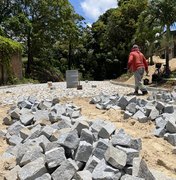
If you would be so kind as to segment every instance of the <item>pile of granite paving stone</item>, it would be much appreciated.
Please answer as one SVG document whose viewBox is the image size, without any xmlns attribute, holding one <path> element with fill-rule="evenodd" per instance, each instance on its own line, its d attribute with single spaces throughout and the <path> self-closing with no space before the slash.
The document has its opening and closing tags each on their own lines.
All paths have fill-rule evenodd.
<svg viewBox="0 0 176 180">
<path fill-rule="evenodd" d="M 97 96 L 93 97 L 90 101 L 91 104 L 95 104 L 98 109 L 104 109 L 108 110 L 111 108 L 116 109 L 123 110 L 124 114 L 124 119 L 132 118 L 135 119 L 141 123 L 145 123 L 149 121 L 153 121 L 155 125 L 154 135 L 158 137 L 162 137 L 175 147 L 176 145 L 176 92 L 174 89 L 172 92 L 160 92 L 162 91 L 153 92 L 152 95 L 145 99 L 144 98 L 132 95 L 133 96 L 121 95 L 117 94 L 113 95 L 109 95 L 102 93 L 101 93 Z"/>
<path fill-rule="evenodd" d="M 71 103 L 62 104 L 58 98 L 47 100 L 38 101 L 35 97 L 29 96 L 18 101 L 16 105 L 11 107 L 8 112 L 6 117 L 3 118 L 3 123 L 8 126 L 6 130 L 1 130 L 0 133 L 1 138 L 5 138 L 9 145 L 6 151 L 1 155 L 1 159 L 6 158 L 15 158 L 16 162 L 14 166 L 10 166 L 9 170 L 3 179 L 10 180 L 65 180 L 148 180 L 152 180 L 156 179 L 145 162 L 140 156 L 140 151 L 142 147 L 141 139 L 135 139 L 126 133 L 123 129 L 119 129 L 112 123 L 101 119 L 91 120 L 81 115 L 81 108 Z M 109 108 L 107 104 L 111 106 L 118 106 L 130 113 L 135 115 L 138 111 L 136 106 L 136 112 L 133 112 L 133 104 L 139 105 L 138 109 L 143 109 L 143 105 L 149 102 L 142 100 L 137 100 L 136 97 L 122 97 L 116 96 L 104 97 L 102 102 L 102 94 L 99 103 L 104 108 Z M 149 116 L 154 118 L 153 107 L 155 106 L 151 104 L 151 109 L 147 108 Z M 171 108 L 169 105 L 163 108 L 168 113 L 170 113 Z M 162 104 L 157 104 L 156 109 L 161 108 Z M 92 103 L 95 100 L 98 104 L 97 97 L 92 99 Z M 108 99 L 111 103 L 107 103 Z M 119 104 L 115 105 L 116 101 Z M 144 116 L 141 120 L 144 121 Z"/>
</svg>

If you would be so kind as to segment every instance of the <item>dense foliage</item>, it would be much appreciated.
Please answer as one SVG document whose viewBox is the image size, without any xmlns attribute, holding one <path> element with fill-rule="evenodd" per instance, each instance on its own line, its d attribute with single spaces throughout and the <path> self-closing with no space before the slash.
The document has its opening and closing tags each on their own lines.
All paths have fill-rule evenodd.
<svg viewBox="0 0 176 180">
<path fill-rule="evenodd" d="M 0 35 L 6 37 L 16 40 L 23 44 L 24 48 L 23 57 L 27 57 L 27 62 L 25 62 L 26 76 L 37 79 L 41 82 L 45 82 L 49 80 L 57 81 L 62 80 L 66 70 L 71 69 L 78 69 L 82 74 L 82 79 L 90 79 L 99 80 L 115 78 L 125 72 L 128 56 L 131 46 L 135 43 L 139 44 L 142 50 L 147 57 L 151 57 L 160 44 L 162 37 L 163 29 L 166 28 L 167 36 L 167 43 L 169 40 L 169 28 L 176 20 L 176 0 L 117 0 L 118 8 L 110 9 L 102 15 L 99 18 L 91 27 L 86 26 L 84 22 L 84 18 L 77 14 L 75 12 L 68 0 L 24 0 L 18 0 L 14 1 L 8 0 L 2 0 L 0 3 Z M 165 44 L 167 50 L 169 44 Z"/>
<path fill-rule="evenodd" d="M 21 53 L 22 51 L 22 47 L 20 43 L 13 41 L 10 39 L 0 36 L 0 64 L 3 65 L 2 68 L 3 69 L 5 68 L 8 74 L 8 80 L 11 81 L 12 81 L 13 77 L 12 67 L 11 66 L 11 62 L 10 64 L 12 56 L 17 53 Z"/>
</svg>

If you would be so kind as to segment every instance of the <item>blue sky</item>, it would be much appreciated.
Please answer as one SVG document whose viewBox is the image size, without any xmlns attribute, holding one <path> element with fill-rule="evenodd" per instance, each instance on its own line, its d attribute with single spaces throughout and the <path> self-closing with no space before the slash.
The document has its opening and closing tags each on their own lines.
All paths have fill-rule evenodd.
<svg viewBox="0 0 176 180">
<path fill-rule="evenodd" d="M 77 13 L 83 16 L 88 24 L 91 24 L 97 20 L 100 15 L 104 13 L 108 9 L 117 7 L 117 0 L 69 0 L 71 4 L 72 4 L 74 8 Z"/>
</svg>

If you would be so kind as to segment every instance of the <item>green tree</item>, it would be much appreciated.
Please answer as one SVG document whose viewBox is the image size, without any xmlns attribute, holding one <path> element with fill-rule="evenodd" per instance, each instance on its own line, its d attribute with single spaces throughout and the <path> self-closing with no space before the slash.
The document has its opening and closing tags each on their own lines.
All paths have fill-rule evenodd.
<svg viewBox="0 0 176 180">
<path fill-rule="evenodd" d="M 37 0 L 39 1 L 32 0 L 28 0 L 24 1 L 22 0 L 18 0 L 13 3 L 12 13 L 11 11 L 11 17 L 5 20 L 2 24 L 5 29 L 7 35 L 15 39 L 19 39 L 20 43 L 23 41 L 26 46 L 28 57 L 27 69 L 26 71 L 29 75 L 31 71 L 31 66 L 33 63 L 35 57 L 45 61 L 47 63 L 51 64 L 52 56 L 53 56 L 52 49 L 53 44 L 60 39 L 62 39 L 67 28 L 70 20 L 75 14 L 73 8 L 67 0 L 52 0 L 54 1 L 46 0 Z"/>
<path fill-rule="evenodd" d="M 121 73 L 125 70 L 122 69 L 126 68 L 129 51 L 133 42 L 133 38 L 136 31 L 138 18 L 141 13 L 146 9 L 147 5 L 147 0 L 142 1 L 138 0 L 121 0 L 119 8 L 115 9 L 112 13 L 110 17 L 107 25 L 107 29 L 108 43 L 114 48 L 116 53 L 117 53 L 117 59 L 119 59 L 121 67 L 120 69 Z"/>
<path fill-rule="evenodd" d="M 149 57 L 150 59 L 150 64 L 153 64 L 153 55 L 157 48 L 157 45 L 159 40 L 159 36 L 162 32 L 162 28 L 161 27 L 158 23 L 159 22 L 154 21 L 150 14 L 148 12 L 148 7 L 147 9 L 143 11 L 140 15 L 138 19 L 136 32 L 134 35 L 134 40 L 133 38 L 134 43 L 138 44 L 142 49 L 142 50 L 147 58 Z"/>
<path fill-rule="evenodd" d="M 166 75 L 168 76 L 170 75 L 169 66 L 169 51 L 170 37 L 170 28 L 172 24 L 176 21 L 176 1 L 174 0 L 153 0 L 149 1 L 149 12 L 153 17 L 154 20 L 159 21 L 164 30 L 165 27 L 166 31 L 166 35 L 167 43 L 165 49 L 166 47 Z"/>
</svg>

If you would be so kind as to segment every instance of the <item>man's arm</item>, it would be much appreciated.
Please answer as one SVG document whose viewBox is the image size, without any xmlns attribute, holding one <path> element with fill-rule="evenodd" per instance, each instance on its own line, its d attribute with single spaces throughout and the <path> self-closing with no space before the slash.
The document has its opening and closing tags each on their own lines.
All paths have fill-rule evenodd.
<svg viewBox="0 0 176 180">
<path fill-rule="evenodd" d="M 128 60 L 128 68 L 129 70 L 133 62 L 133 55 L 130 53 Z"/>
</svg>

